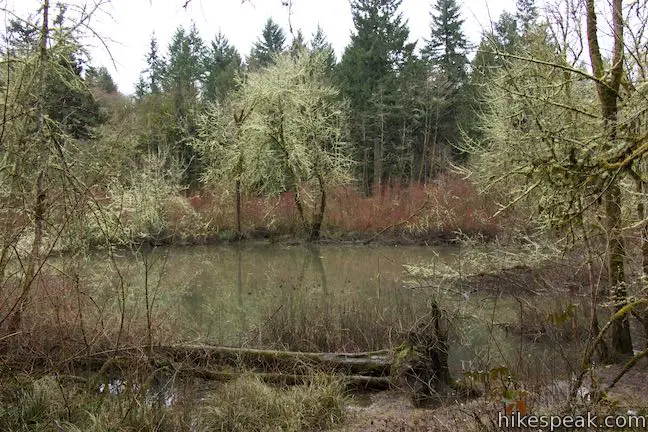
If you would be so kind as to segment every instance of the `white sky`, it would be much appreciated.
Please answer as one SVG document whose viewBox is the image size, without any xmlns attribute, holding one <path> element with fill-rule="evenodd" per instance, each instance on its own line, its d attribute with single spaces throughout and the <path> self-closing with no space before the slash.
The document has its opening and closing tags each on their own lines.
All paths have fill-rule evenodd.
<svg viewBox="0 0 648 432">
<path fill-rule="evenodd" d="M 260 35 L 267 18 L 271 17 L 288 31 L 288 12 L 280 0 L 253 0 L 243 3 L 239 0 L 192 0 L 185 11 L 182 6 L 186 0 L 113 0 L 110 4 L 103 7 L 103 12 L 95 15 L 92 22 L 93 29 L 104 38 L 115 62 L 114 67 L 107 51 L 97 39 L 89 42 L 93 65 L 103 65 L 109 68 L 120 90 L 125 93 L 131 93 L 135 82 L 145 65 L 144 58 L 149 46 L 150 35 L 154 32 L 164 54 L 176 27 L 182 25 L 188 29 L 193 19 L 206 43 L 211 41 L 220 29 L 244 57 L 248 54 L 253 43 Z M 308 41 L 319 23 L 339 57 L 348 43 L 353 26 L 348 0 L 294 0 L 291 19 L 294 31 L 301 28 Z M 503 10 L 515 11 L 515 0 L 463 0 L 464 32 L 472 43 L 477 44 L 483 29 L 490 27 L 490 20 L 495 21 Z M 420 39 L 418 48 L 429 34 L 431 0 L 404 0 L 401 9 L 409 24 L 411 40 Z M 5 0 L 0 2 L 21 16 L 26 11 L 35 11 L 39 2 L 35 0 Z M 78 4 L 93 3 L 93 0 L 72 0 Z"/>
</svg>

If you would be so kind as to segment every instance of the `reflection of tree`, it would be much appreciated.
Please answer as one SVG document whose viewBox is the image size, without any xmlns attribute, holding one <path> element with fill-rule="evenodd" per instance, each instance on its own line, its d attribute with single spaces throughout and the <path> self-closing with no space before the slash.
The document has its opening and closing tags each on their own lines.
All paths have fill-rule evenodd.
<svg viewBox="0 0 648 432">
<path fill-rule="evenodd" d="M 242 254 L 241 245 L 237 243 L 236 248 L 237 278 L 236 282 L 237 284 L 237 296 L 239 309 L 238 314 L 240 321 L 240 328 L 242 332 L 247 331 L 247 315 L 244 306 L 243 302 L 244 294 L 244 289 L 242 275 Z"/>
<path fill-rule="evenodd" d="M 315 271 L 319 276 L 322 288 L 322 292 L 326 297 L 329 294 L 328 289 L 328 283 L 324 266 L 322 260 L 321 251 L 318 245 L 310 245 L 308 249 L 310 253 L 310 256 L 315 265 Z"/>
<path fill-rule="evenodd" d="M 205 307 L 209 304 L 207 298 L 205 297 L 203 288 L 199 281 L 209 277 L 208 271 L 207 269 L 203 269 L 196 272 L 189 282 L 185 292 L 182 296 L 183 305 L 189 316 L 192 316 L 197 328 L 204 329 L 207 325 L 206 334 L 210 334 L 211 326 L 213 325 L 213 321 L 209 315 L 205 310 Z"/>
<path fill-rule="evenodd" d="M 242 269 L 242 256 L 241 245 L 237 243 L 236 250 L 237 272 L 237 284 L 238 304 L 241 309 L 243 309 L 243 292 Z"/>
</svg>

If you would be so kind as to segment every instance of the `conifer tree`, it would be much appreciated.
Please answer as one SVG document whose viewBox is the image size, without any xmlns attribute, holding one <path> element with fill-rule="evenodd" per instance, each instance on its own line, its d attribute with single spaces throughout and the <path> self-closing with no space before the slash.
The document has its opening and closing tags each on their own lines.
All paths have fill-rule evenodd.
<svg viewBox="0 0 648 432">
<path fill-rule="evenodd" d="M 211 43 L 209 48 L 205 57 L 205 74 L 203 80 L 202 96 L 204 101 L 223 101 L 228 94 L 236 88 L 236 76 L 242 65 L 241 57 L 237 50 L 231 45 L 225 35 L 219 32 Z"/>
<path fill-rule="evenodd" d="M 261 37 L 257 39 L 252 48 L 248 61 L 249 67 L 254 70 L 265 67 L 273 64 L 273 57 L 283 51 L 285 47 L 286 37 L 284 32 L 281 27 L 270 18 L 269 18 L 264 26 Z"/>
<path fill-rule="evenodd" d="M 391 177 L 393 165 L 399 157 L 395 149 L 401 139 L 399 132 L 400 123 L 399 119 L 400 111 L 397 105 L 399 84 L 399 72 L 414 49 L 414 44 L 407 43 L 409 32 L 406 22 L 399 11 L 401 0 L 353 0 L 351 4 L 355 30 L 351 37 L 351 42 L 344 52 L 339 68 L 339 79 L 341 88 L 351 104 L 353 141 L 357 144 L 356 157 L 361 163 L 363 185 L 369 190 L 370 185 L 377 186 L 385 179 Z"/>
<path fill-rule="evenodd" d="M 106 67 L 102 66 L 98 68 L 92 66 L 87 69 L 86 74 L 86 81 L 89 87 L 96 87 L 108 94 L 112 94 L 117 92 L 117 86 L 114 81 L 112 77 Z"/>
<path fill-rule="evenodd" d="M 443 97 L 445 101 L 443 109 L 437 113 L 433 130 L 436 142 L 450 149 L 456 154 L 462 138 L 462 132 L 471 129 L 472 107 L 473 97 L 469 81 L 468 69 L 469 61 L 467 57 L 468 43 L 462 28 L 464 21 L 461 15 L 459 6 L 455 0 L 437 0 L 432 9 L 431 18 L 430 38 L 422 50 L 422 56 L 427 61 L 432 80 L 443 83 L 444 88 Z"/>
<path fill-rule="evenodd" d="M 197 86 L 203 75 L 203 70 L 205 51 L 204 44 L 195 25 L 192 25 L 188 33 L 181 27 L 177 29 L 172 39 L 168 49 L 168 60 L 166 64 L 164 80 L 164 87 L 166 91 L 178 93 L 184 98 L 197 96 Z"/>
<path fill-rule="evenodd" d="M 500 53 L 512 53 L 520 41 L 517 19 L 513 14 L 505 11 L 500 16 L 498 20 L 493 27 L 493 31 L 486 32 L 483 36 L 472 64 L 472 82 L 475 86 L 480 87 L 486 84 L 504 63 Z"/>
<path fill-rule="evenodd" d="M 328 70 L 331 71 L 333 70 L 337 62 L 334 50 L 331 44 L 327 39 L 323 29 L 318 24 L 316 31 L 313 36 L 310 42 L 310 50 L 311 54 L 323 54 L 325 58 L 325 62 Z"/>
<path fill-rule="evenodd" d="M 303 52 L 307 50 L 307 48 L 303 33 L 301 29 L 299 29 L 291 44 L 290 50 L 290 54 L 294 57 L 299 55 Z"/>
<path fill-rule="evenodd" d="M 93 96 L 88 90 L 87 85 L 78 85 L 82 80 L 85 70 L 82 48 L 77 40 L 64 34 L 66 30 L 66 6 L 58 5 L 59 11 L 52 21 L 52 26 L 50 30 L 57 37 L 52 39 L 56 46 L 58 68 L 46 71 L 45 88 L 46 106 L 47 116 L 58 123 L 58 127 L 75 138 L 87 138 L 91 136 L 91 129 L 104 121 L 99 105 Z M 42 49 L 39 45 L 41 36 L 35 28 L 17 20 L 13 20 L 10 24 L 6 38 L 7 44 L 4 48 L 8 55 L 21 56 L 30 56 Z"/>
<path fill-rule="evenodd" d="M 431 31 L 430 38 L 421 52 L 424 59 L 444 74 L 447 79 L 459 86 L 466 82 L 467 76 L 467 67 L 469 63 L 467 56 L 468 43 L 462 29 L 464 21 L 461 17 L 460 7 L 455 0 L 437 0 L 431 13 Z"/>
<path fill-rule="evenodd" d="M 539 15 L 538 14 L 535 2 L 535 0 L 516 0 L 516 10 L 517 8 L 516 16 L 518 28 L 522 35 L 528 34 L 530 30 L 537 20 Z"/>
<path fill-rule="evenodd" d="M 172 104 L 175 122 L 174 128 L 170 130 L 171 135 L 167 138 L 173 149 L 172 153 L 178 157 L 184 167 L 184 182 L 188 185 L 197 185 L 201 170 L 195 150 L 186 143 L 196 134 L 196 108 L 198 103 L 200 82 L 204 79 L 204 65 L 205 51 L 204 44 L 195 25 L 192 25 L 188 33 L 181 26 L 176 30 L 168 49 L 168 57 L 164 74 L 163 87 Z"/>
<path fill-rule="evenodd" d="M 154 33 L 150 38 L 149 51 L 146 57 L 147 68 L 144 72 L 148 77 L 142 79 L 146 84 L 149 92 L 153 94 L 160 94 L 165 66 L 164 60 L 159 53 L 159 47 Z"/>
</svg>

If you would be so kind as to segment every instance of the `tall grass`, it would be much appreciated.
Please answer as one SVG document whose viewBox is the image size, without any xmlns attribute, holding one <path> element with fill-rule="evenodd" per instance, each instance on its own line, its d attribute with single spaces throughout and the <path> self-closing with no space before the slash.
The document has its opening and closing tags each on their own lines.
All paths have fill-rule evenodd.
<svg viewBox="0 0 648 432">
<path fill-rule="evenodd" d="M 343 386 L 334 378 L 319 375 L 309 384 L 283 389 L 270 387 L 254 376 L 244 376 L 233 382 L 228 383 L 207 397 L 199 421 L 201 430 L 241 432 L 255 432 L 279 430 L 293 432 L 313 430 L 323 430 L 340 422 L 343 417 L 345 401 Z"/>
</svg>

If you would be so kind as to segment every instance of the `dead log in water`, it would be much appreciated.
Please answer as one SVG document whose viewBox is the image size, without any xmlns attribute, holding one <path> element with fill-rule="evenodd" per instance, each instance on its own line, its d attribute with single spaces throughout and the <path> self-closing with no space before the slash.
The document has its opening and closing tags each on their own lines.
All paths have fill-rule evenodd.
<svg viewBox="0 0 648 432">
<path fill-rule="evenodd" d="M 239 348 L 196 345 L 197 346 L 175 345 L 156 348 L 153 349 L 156 354 L 170 355 L 175 361 L 185 362 L 189 361 L 194 364 L 208 366 L 212 364 L 222 364 L 234 367 L 244 365 L 249 368 L 267 371 L 292 371 L 296 373 L 308 373 L 315 370 L 353 375 L 358 375 L 380 377 L 389 375 L 393 359 L 391 351 L 384 351 L 353 353 L 317 353 Z"/>
<path fill-rule="evenodd" d="M 107 364 L 119 357 L 120 362 L 129 357 L 145 358 L 155 362 L 168 361 L 175 365 L 212 371 L 224 368 L 244 369 L 250 371 L 264 373 L 278 373 L 298 376 L 322 372 L 362 377 L 389 377 L 394 357 L 392 350 L 352 353 L 317 353 L 228 347 L 205 345 L 167 345 L 163 346 L 128 348 L 95 354 L 74 360 L 72 363 L 94 369 L 106 368 Z"/>
<path fill-rule="evenodd" d="M 352 353 L 319 353 L 227 347 L 206 345 L 173 345 L 125 348 L 91 355 L 71 361 L 74 365 L 97 371 L 102 375 L 111 375 L 113 370 L 117 375 L 126 370 L 140 366 L 211 380 L 224 381 L 234 379 L 245 373 L 253 373 L 266 382 L 288 385 L 308 383 L 318 372 L 339 376 L 348 388 L 378 390 L 388 389 L 394 379 L 398 387 L 406 386 L 412 389 L 415 402 L 434 399 L 436 395 L 459 390 L 451 377 L 448 366 L 446 332 L 441 325 L 442 313 L 435 303 L 431 314 L 420 321 L 419 326 L 411 331 L 407 342 L 398 354 L 393 350 Z"/>
<path fill-rule="evenodd" d="M 342 376 L 337 376 L 341 381 L 347 390 L 371 390 L 375 391 L 386 390 L 391 387 L 391 380 L 387 377 L 376 377 L 356 375 L 346 375 Z M 258 372 L 253 375 L 259 378 L 265 383 L 289 386 L 309 384 L 313 382 L 315 375 L 301 375 L 277 373 L 268 373 Z M 229 381 L 237 379 L 250 372 L 217 371 L 194 368 L 186 368 L 178 371 L 181 375 L 185 375 L 213 381 Z"/>
</svg>

